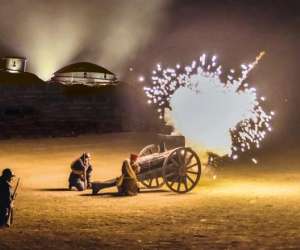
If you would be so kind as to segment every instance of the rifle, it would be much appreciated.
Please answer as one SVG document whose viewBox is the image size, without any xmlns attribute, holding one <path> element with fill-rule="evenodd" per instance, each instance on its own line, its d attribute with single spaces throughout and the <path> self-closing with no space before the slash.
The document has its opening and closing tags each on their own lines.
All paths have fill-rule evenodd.
<svg viewBox="0 0 300 250">
<path fill-rule="evenodd" d="M 13 222 L 13 208 L 11 205 L 8 209 L 8 214 L 6 220 L 6 226 L 9 227 L 10 227 Z M 18 187 L 19 187 L 20 178 L 18 178 L 17 183 L 14 190 L 12 195 L 11 198 L 11 203 L 16 199 Z"/>
<path fill-rule="evenodd" d="M 84 186 L 84 189 L 88 188 L 87 187 L 87 174 L 88 164 L 87 166 L 84 160 L 80 159 L 81 164 L 83 167 L 84 168 L 83 171 L 80 171 L 81 173 L 82 178 L 84 183 L 83 182 Z"/>
<path fill-rule="evenodd" d="M 84 189 L 87 189 L 87 168 L 88 167 L 84 166 L 83 179 L 84 177 Z"/>
</svg>

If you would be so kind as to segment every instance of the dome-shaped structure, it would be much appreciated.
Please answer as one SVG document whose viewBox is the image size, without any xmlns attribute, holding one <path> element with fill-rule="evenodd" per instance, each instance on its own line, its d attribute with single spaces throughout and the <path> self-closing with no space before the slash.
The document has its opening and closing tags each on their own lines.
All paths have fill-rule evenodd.
<svg viewBox="0 0 300 250">
<path fill-rule="evenodd" d="M 98 85 L 113 85 L 118 83 L 115 74 L 104 68 L 95 64 L 86 62 L 80 62 L 66 66 L 59 70 L 54 73 L 54 77 L 52 77 L 52 81 L 58 82 L 69 85 L 77 84 L 81 84 L 93 86 Z"/>
</svg>

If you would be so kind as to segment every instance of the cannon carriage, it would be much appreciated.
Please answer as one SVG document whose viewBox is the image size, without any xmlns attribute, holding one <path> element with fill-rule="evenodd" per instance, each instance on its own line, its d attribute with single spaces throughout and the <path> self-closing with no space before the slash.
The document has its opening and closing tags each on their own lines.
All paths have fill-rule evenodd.
<svg viewBox="0 0 300 250">
<path fill-rule="evenodd" d="M 141 150 L 137 162 L 140 168 L 140 171 L 138 175 L 138 179 L 145 187 L 150 189 L 155 188 L 159 188 L 165 185 L 171 190 L 178 193 L 185 193 L 191 191 L 196 186 L 200 179 L 201 173 L 201 164 L 198 155 L 191 148 L 182 146 L 169 150 L 165 150 L 165 148 L 158 145 L 152 144 Z"/>
<path fill-rule="evenodd" d="M 196 186 L 200 179 L 201 173 L 201 164 L 198 155 L 189 147 L 185 147 L 185 139 L 183 136 L 163 135 L 159 135 L 159 141 L 161 142 L 159 145 L 153 144 L 147 146 L 141 150 L 135 162 L 138 166 L 137 180 L 147 189 L 155 189 L 163 187 L 165 185 L 171 190 L 178 193 L 185 193 L 190 191 Z M 100 189 L 116 186 L 117 184 L 117 178 L 102 182 L 92 182 L 92 194 L 97 194 Z M 166 149 L 166 143 L 168 146 L 169 150 Z"/>
</svg>

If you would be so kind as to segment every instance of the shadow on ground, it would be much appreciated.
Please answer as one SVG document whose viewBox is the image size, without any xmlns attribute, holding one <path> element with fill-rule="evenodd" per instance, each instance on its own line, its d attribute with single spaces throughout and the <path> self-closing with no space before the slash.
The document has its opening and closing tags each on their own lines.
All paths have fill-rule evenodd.
<svg viewBox="0 0 300 250">
<path fill-rule="evenodd" d="M 80 195 L 83 196 L 100 196 L 117 197 L 129 197 L 127 196 L 121 195 L 117 192 L 103 192 L 101 193 L 102 192 L 95 194 L 88 193 L 88 194 L 85 193 Z M 142 190 L 138 193 L 141 194 L 159 193 L 167 193 L 170 191 L 164 190 L 160 190 L 157 189 L 153 190 Z"/>
<path fill-rule="evenodd" d="M 44 188 L 40 189 L 33 189 L 37 191 L 54 192 L 69 191 L 74 191 L 72 190 L 67 189 L 69 188 Z"/>
</svg>

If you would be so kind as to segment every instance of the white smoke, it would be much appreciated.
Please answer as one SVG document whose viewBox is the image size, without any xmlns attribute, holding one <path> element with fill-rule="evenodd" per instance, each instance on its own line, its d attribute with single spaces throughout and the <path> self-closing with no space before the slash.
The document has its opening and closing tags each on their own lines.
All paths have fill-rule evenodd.
<svg viewBox="0 0 300 250">
<path fill-rule="evenodd" d="M 200 75 L 191 75 L 191 84 L 198 87 L 196 92 L 189 87 L 181 87 L 171 96 L 170 103 L 171 108 L 170 115 L 173 126 L 179 133 L 185 135 L 191 143 L 199 145 L 209 151 L 216 152 L 223 155 L 231 153 L 232 139 L 229 131 L 234 128 L 241 120 L 248 119 L 253 119 L 255 115 L 252 111 L 254 109 L 256 101 L 255 95 L 249 91 L 237 93 L 233 87 L 223 85 L 219 78 L 211 78 Z"/>
<path fill-rule="evenodd" d="M 182 67 L 178 64 L 175 69 L 169 68 L 164 69 L 159 63 L 153 72 L 152 81 L 153 86 L 144 88 L 146 94 L 149 99 L 148 103 L 155 105 L 161 119 L 164 117 L 168 124 L 173 126 L 175 133 L 184 135 L 187 141 L 191 146 L 196 147 L 202 152 L 211 151 L 223 155 L 227 154 L 231 155 L 233 159 L 237 159 L 237 154 L 244 151 L 249 150 L 253 147 L 259 148 L 261 142 L 265 137 L 267 131 L 271 131 L 270 121 L 275 112 L 266 113 L 262 107 L 261 102 L 265 101 L 265 97 L 258 97 L 255 88 L 249 86 L 249 84 L 244 82 L 250 72 L 266 52 L 261 52 L 252 63 L 247 65 L 241 64 L 241 76 L 234 76 L 235 70 L 231 69 L 224 83 L 221 79 L 222 71 L 222 66 L 216 63 L 216 55 L 209 59 L 204 53 L 199 59 L 199 61 L 193 61 L 191 65 Z"/>
<path fill-rule="evenodd" d="M 55 71 L 68 64 L 77 61 L 88 61 L 99 64 L 119 74 L 128 66 L 127 62 L 136 56 L 138 50 L 148 45 L 157 30 L 163 22 L 170 0 L 153 0 L 149 1 L 129 0 L 125 1 L 113 0 L 105 1 L 63 0 L 51 1 L 29 0 L 5 0 L 1 2 L 0 15 L 0 43 L 9 48 L 11 52 L 19 56 L 26 56 L 29 60 L 29 70 L 47 81 Z"/>
</svg>

